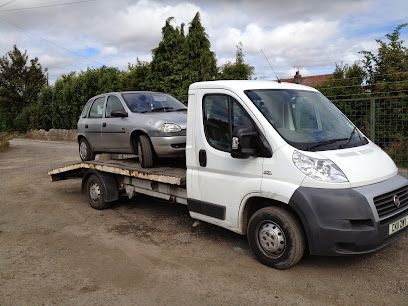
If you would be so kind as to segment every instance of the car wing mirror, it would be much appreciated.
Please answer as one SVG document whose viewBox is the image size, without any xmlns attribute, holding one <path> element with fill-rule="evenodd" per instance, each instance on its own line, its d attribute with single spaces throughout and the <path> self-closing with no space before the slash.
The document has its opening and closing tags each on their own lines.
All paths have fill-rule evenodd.
<svg viewBox="0 0 408 306">
<path fill-rule="evenodd" d="M 122 110 L 113 110 L 111 113 L 111 117 L 128 117 L 128 113 Z"/>
</svg>

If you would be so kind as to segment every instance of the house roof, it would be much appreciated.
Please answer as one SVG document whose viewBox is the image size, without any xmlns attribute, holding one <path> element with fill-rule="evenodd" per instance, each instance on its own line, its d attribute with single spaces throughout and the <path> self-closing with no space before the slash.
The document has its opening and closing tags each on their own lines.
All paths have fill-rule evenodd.
<svg viewBox="0 0 408 306">
<path fill-rule="evenodd" d="M 282 79 L 281 81 L 284 82 L 292 83 L 296 83 L 296 80 L 300 77 L 300 84 L 307 86 L 314 87 L 318 86 L 322 84 L 329 79 L 332 75 L 333 74 L 321 74 L 323 75 L 304 76 L 300 76 L 297 78 Z"/>
</svg>

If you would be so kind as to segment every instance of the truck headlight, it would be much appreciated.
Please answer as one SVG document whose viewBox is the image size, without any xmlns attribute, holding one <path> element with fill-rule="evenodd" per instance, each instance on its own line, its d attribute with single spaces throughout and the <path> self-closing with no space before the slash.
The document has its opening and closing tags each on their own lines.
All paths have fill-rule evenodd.
<svg viewBox="0 0 408 306">
<path fill-rule="evenodd" d="M 328 159 L 319 159 L 308 156 L 301 153 L 295 150 L 292 156 L 293 162 L 298 169 L 305 174 L 310 177 L 319 181 L 334 183 L 341 183 L 348 182 L 348 179 L 342 171 L 335 163 Z"/>
<path fill-rule="evenodd" d="M 165 133 L 174 133 L 181 132 L 182 129 L 181 128 L 179 125 L 172 123 L 165 123 L 160 127 L 160 131 L 164 132 Z"/>
</svg>

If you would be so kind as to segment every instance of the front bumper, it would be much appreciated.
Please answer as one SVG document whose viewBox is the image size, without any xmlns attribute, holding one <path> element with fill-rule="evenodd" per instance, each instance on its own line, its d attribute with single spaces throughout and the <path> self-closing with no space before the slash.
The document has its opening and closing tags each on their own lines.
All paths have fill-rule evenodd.
<svg viewBox="0 0 408 306">
<path fill-rule="evenodd" d="M 181 157 L 185 155 L 186 136 L 166 136 L 162 137 L 150 137 L 155 153 L 160 157 Z"/>
<path fill-rule="evenodd" d="M 407 232 L 407 227 L 389 236 L 389 224 L 408 214 L 408 204 L 402 207 L 396 211 L 394 215 L 380 220 L 374 201 L 374 197 L 391 192 L 408 184 L 408 180 L 398 175 L 385 181 L 378 183 L 356 188 L 342 189 L 327 189 L 300 187 L 296 190 L 288 204 L 296 211 L 302 222 L 308 242 L 310 253 L 314 255 L 336 255 L 359 254 L 372 252 L 384 247 Z"/>
</svg>

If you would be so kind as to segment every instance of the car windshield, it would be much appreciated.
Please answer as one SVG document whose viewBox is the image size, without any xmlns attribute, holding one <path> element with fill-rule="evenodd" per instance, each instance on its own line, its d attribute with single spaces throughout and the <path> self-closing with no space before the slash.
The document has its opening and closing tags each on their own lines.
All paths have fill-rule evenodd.
<svg viewBox="0 0 408 306">
<path fill-rule="evenodd" d="M 368 142 L 366 138 L 360 134 L 353 124 L 320 92 L 302 90 L 280 89 L 278 90 L 266 89 L 260 90 L 246 90 L 245 93 L 248 97 L 281 136 L 291 145 L 301 150 L 312 151 L 319 151 L 360 146 Z"/>
<path fill-rule="evenodd" d="M 173 97 L 167 94 L 161 93 L 141 92 L 136 93 L 122 93 L 122 96 L 128 107 L 131 111 L 136 113 L 157 112 L 183 111 L 187 109 L 185 105 Z"/>
</svg>

